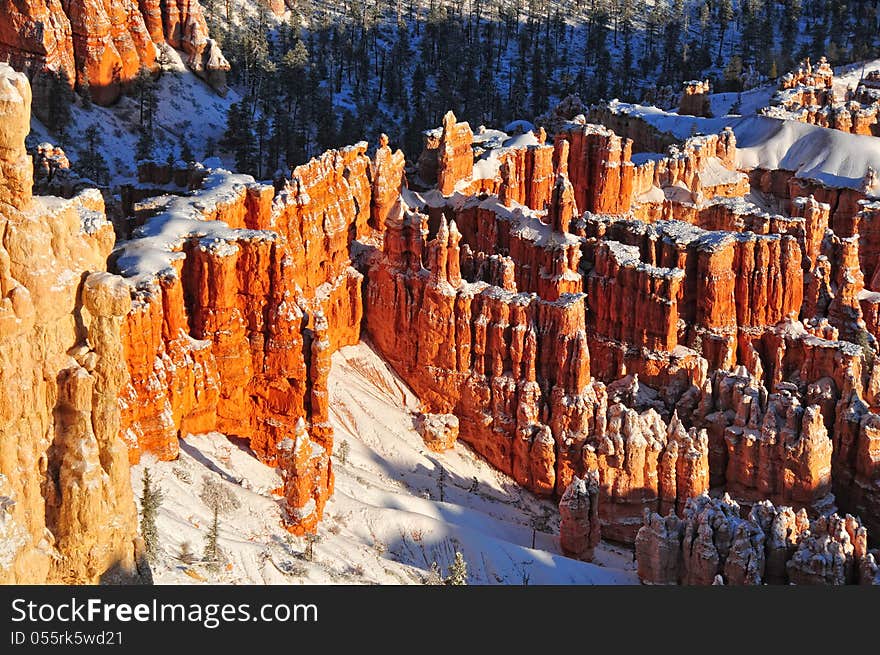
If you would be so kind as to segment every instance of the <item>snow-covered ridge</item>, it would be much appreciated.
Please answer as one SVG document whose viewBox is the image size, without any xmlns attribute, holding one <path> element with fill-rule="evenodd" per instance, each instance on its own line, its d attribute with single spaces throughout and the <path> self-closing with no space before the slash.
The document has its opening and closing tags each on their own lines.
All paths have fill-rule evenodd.
<svg viewBox="0 0 880 655">
<path fill-rule="evenodd" d="M 652 107 L 613 101 L 608 107 L 614 112 L 644 121 L 657 130 L 683 140 L 696 133 L 707 134 L 720 132 L 726 127 L 732 127 L 737 139 L 737 166 L 744 171 L 757 168 L 768 170 L 780 169 L 793 172 L 798 178 L 815 180 L 829 186 L 862 190 L 864 180 L 870 170 L 880 170 L 880 139 L 868 136 L 856 135 L 805 123 L 766 116 L 727 116 L 712 118 L 686 116 Z M 869 195 L 880 197 L 880 189 L 870 189 Z"/>
<path fill-rule="evenodd" d="M 166 195 L 150 200 L 158 212 L 134 231 L 132 239 L 121 243 L 114 252 L 115 268 L 135 289 L 150 286 L 156 278 L 176 274 L 172 262 L 186 257 L 182 250 L 185 242 L 195 238 L 200 239 L 200 247 L 221 256 L 234 254 L 238 249 L 233 242 L 244 239 L 250 240 L 259 239 L 274 240 L 278 235 L 273 232 L 231 228 L 224 221 L 205 219 L 215 214 L 219 207 L 234 203 L 243 197 L 247 187 L 256 183 L 250 175 L 235 174 L 219 168 L 209 170 L 201 188 L 182 196 Z"/>
</svg>

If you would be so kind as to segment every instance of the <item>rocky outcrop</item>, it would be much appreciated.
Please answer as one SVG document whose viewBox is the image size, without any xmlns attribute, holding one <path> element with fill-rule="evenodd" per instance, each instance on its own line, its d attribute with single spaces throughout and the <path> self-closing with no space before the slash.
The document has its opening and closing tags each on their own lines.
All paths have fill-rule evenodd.
<svg viewBox="0 0 880 655">
<path fill-rule="evenodd" d="M 30 205 L 33 180 L 31 161 L 25 146 L 25 138 L 30 129 L 31 89 L 26 77 L 16 74 L 8 65 L 0 64 L 0 203 L 10 206 L 18 210 L 26 210 Z"/>
<path fill-rule="evenodd" d="M 584 315 L 583 296 L 569 293 L 550 303 L 533 294 L 508 291 L 481 281 L 470 282 L 462 278 L 458 227 L 443 218 L 435 238 L 427 241 L 427 216 L 408 210 L 398 203 L 387 222 L 384 251 L 369 268 L 364 322 L 374 344 L 410 385 L 432 413 L 453 413 L 459 416 L 461 437 L 497 467 L 512 474 L 523 484 L 544 494 L 552 494 L 557 484 L 557 473 L 573 469 L 580 454 L 574 451 L 558 462 L 550 427 L 539 418 L 552 395 L 555 409 L 549 419 L 561 434 L 572 420 L 584 421 L 581 395 L 589 380 L 589 365 L 583 328 Z M 503 434 L 517 433 L 516 439 L 498 439 Z M 543 392 L 539 380 L 551 391 Z"/>
<path fill-rule="evenodd" d="M 439 192 L 447 196 L 454 192 L 458 183 L 470 179 L 473 171 L 473 153 L 472 148 L 473 134 L 467 122 L 458 123 L 454 115 L 450 110 L 444 116 L 437 154 L 437 180 Z"/>
<path fill-rule="evenodd" d="M 202 188 L 182 196 L 165 196 L 138 204 L 142 226 L 113 256 L 114 266 L 130 283 L 135 306 L 127 315 L 123 342 L 132 381 L 122 392 L 124 432 L 133 462 L 145 451 L 166 459 L 176 458 L 178 435 L 213 430 L 248 438 L 252 448 L 265 462 L 279 465 L 285 473 L 285 495 L 292 531 L 314 530 L 332 488 L 332 431 L 328 422 L 327 378 L 330 354 L 340 347 L 358 342 L 362 311 L 359 273 L 350 266 L 349 243 L 369 229 L 371 189 L 365 143 L 328 153 L 296 169 L 279 192 L 248 177 L 217 170 L 198 176 Z"/>
<path fill-rule="evenodd" d="M 393 152 L 388 145 L 388 135 L 382 134 L 379 139 L 379 145 L 371 163 L 371 176 L 372 182 L 370 224 L 373 229 L 380 233 L 384 233 L 386 219 L 392 207 L 398 198 L 404 178 L 405 155 L 399 150 Z"/>
<path fill-rule="evenodd" d="M 420 414 L 416 420 L 416 427 L 429 449 L 436 452 L 441 452 L 453 448 L 458 437 L 459 431 L 459 420 L 454 414 Z"/>
<path fill-rule="evenodd" d="M 574 477 L 562 495 L 559 505 L 560 517 L 560 546 L 563 552 L 569 556 L 586 561 L 592 561 L 594 550 L 601 540 L 601 530 L 598 511 L 599 495 L 599 477 L 597 472 L 588 472 L 584 478 Z"/>
<path fill-rule="evenodd" d="M 44 80 L 46 75 L 59 76 L 66 83 L 89 89 L 92 99 L 99 104 L 109 104 L 117 99 L 124 85 L 135 78 L 141 69 L 157 70 L 157 46 L 165 43 L 186 52 L 188 66 L 219 90 L 225 90 L 225 72 L 230 68 L 216 44 L 208 35 L 207 26 L 198 0 L 140 0 L 69 2 L 54 0 L 36 0 L 32 2 L 16 2 L 4 7 L 4 19 L 0 25 L 0 57 L 33 79 Z"/>
<path fill-rule="evenodd" d="M 136 519 L 125 446 L 119 437 L 120 414 L 116 396 L 127 380 L 119 326 L 131 303 L 126 285 L 120 278 L 103 272 L 114 238 L 112 226 L 105 218 L 103 200 L 96 191 L 86 191 L 69 200 L 30 197 L 31 164 L 23 142 L 29 126 L 30 90 L 26 77 L 0 64 L 0 194 L 0 484 L 0 533 L 3 537 L 0 560 L 0 583 L 93 582 L 133 578 Z"/>
<path fill-rule="evenodd" d="M 687 496 L 708 489 L 707 436 L 686 429 L 675 419 L 668 426 L 654 409 L 640 414 L 622 403 L 637 404 L 642 397 L 636 390 L 610 397 L 602 383 L 591 383 L 583 294 L 565 293 L 546 299 L 540 293 L 517 291 L 518 284 L 501 276 L 503 286 L 468 277 L 480 269 L 458 263 L 467 262 L 458 225 L 442 216 L 435 237 L 429 240 L 429 217 L 399 204 L 388 220 L 383 253 L 370 263 L 364 322 L 374 345 L 411 386 L 431 412 L 452 413 L 459 417 L 461 438 L 494 465 L 512 476 L 521 484 L 541 494 L 562 494 L 574 476 L 598 470 L 600 494 L 599 514 L 603 533 L 615 540 L 632 541 L 644 507 L 682 507 Z M 530 235 L 519 232 L 533 258 L 544 250 L 554 251 L 570 239 L 519 209 L 518 219 L 535 221 Z M 475 220 L 479 229 L 510 224 L 502 220 Z M 479 245 L 481 236 L 471 234 L 471 242 Z"/>
<path fill-rule="evenodd" d="M 593 269 L 587 279 L 587 292 L 589 300 L 591 323 L 597 334 L 607 338 L 625 342 L 652 350 L 670 351 L 676 349 L 678 337 L 678 300 L 685 272 L 678 268 L 661 268 L 642 263 L 637 247 L 609 240 L 601 242 L 596 249 Z"/>
<path fill-rule="evenodd" d="M 772 106 L 761 111 L 766 115 L 803 122 L 855 134 L 874 136 L 880 135 L 880 98 L 876 92 L 876 77 L 866 76 L 855 90 L 850 88 L 844 97 L 837 96 L 833 87 L 833 70 L 823 56 L 817 65 L 813 67 L 808 58 L 799 64 L 798 69 L 781 77 L 779 90 L 772 100 Z"/>
<path fill-rule="evenodd" d="M 712 93 L 709 81 L 693 80 L 684 83 L 681 99 L 680 98 L 678 113 L 681 115 L 689 115 L 705 117 L 712 117 L 710 93 Z"/>
<path fill-rule="evenodd" d="M 623 139 L 605 127 L 573 121 L 557 134 L 557 140 L 563 139 L 569 142 L 567 172 L 575 191 L 575 203 L 579 209 L 597 213 L 621 214 L 629 210 L 632 200 L 634 167 L 631 160 L 632 141 Z"/>
<path fill-rule="evenodd" d="M 836 514 L 809 521 L 804 511 L 795 514 L 789 507 L 776 507 L 767 501 L 756 504 L 746 518 L 742 518 L 740 506 L 726 495 L 721 500 L 704 495 L 689 499 L 682 518 L 646 513 L 644 525 L 639 531 L 636 541 L 636 553 L 639 578 L 646 584 L 714 585 L 720 575 L 724 584 L 742 585 L 777 584 L 873 584 L 876 579 L 875 557 L 867 552 L 867 531 L 853 516 L 840 517 Z"/>
</svg>

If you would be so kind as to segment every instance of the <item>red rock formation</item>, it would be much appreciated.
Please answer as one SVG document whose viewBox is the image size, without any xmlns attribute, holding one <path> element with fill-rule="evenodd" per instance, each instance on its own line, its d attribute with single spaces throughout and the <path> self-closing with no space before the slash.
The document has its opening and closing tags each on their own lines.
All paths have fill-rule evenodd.
<svg viewBox="0 0 880 655">
<path fill-rule="evenodd" d="M 247 438 L 259 458 L 282 469 L 289 527 L 296 532 L 315 530 L 333 481 L 327 383 L 332 351 L 358 341 L 362 322 L 376 348 L 419 396 L 428 419 L 421 425 L 428 447 L 443 450 L 459 436 L 488 461 L 540 495 L 562 497 L 563 548 L 578 557 L 589 557 L 600 529 L 607 539 L 636 544 L 643 578 L 651 582 L 700 584 L 875 579 L 876 565 L 861 546 L 847 546 L 838 523 L 814 523 L 838 504 L 873 529 L 880 519 L 880 426 L 880 365 L 868 366 L 880 323 L 875 209 L 861 190 L 826 187 L 779 171 L 740 173 L 733 132 L 693 139 L 635 167 L 629 140 L 574 116 L 548 146 L 542 131 L 519 135 L 515 143 L 483 129 L 476 136 L 450 113 L 441 129 L 429 133 L 413 189 L 404 192 L 404 158 L 382 139 L 371 162 L 364 144 L 325 153 L 269 187 L 227 172 L 149 164 L 123 195 L 135 231 L 110 259 L 131 285 L 132 308 L 116 302 L 117 284 L 81 292 L 98 341 L 123 352 L 131 379 L 91 380 L 74 368 L 62 375 L 59 397 L 73 439 L 91 438 L 76 426 L 88 413 L 108 414 L 94 438 L 105 443 L 119 426 L 133 462 L 146 450 L 173 459 L 179 434 L 217 430 Z M 28 126 L 18 113 L 24 93 L 16 79 L 0 77 L 0 200 L 21 213 L 29 211 L 30 177 L 19 139 Z M 148 32 L 187 45 L 187 25 L 200 26 L 192 4 L 142 2 Z M 8 284 L 0 258 L 0 290 L 14 313 L 27 310 L 24 279 Z M 120 417 L 82 399 L 103 383 L 99 396 L 119 387 Z M 778 199 L 779 216 L 746 197 L 750 182 Z M 90 376 L 103 356 L 96 347 L 78 363 Z M 354 240 L 357 263 L 368 277 L 362 309 L 361 274 L 351 266 Z M 737 502 L 701 497 L 711 488 L 729 493 Z M 112 317 L 124 314 L 123 330 L 115 342 Z M 180 196 L 151 197 L 175 185 Z M 849 542 L 864 538 L 858 527 L 850 526 Z M 77 571 L 91 565 L 71 555 Z"/>
<path fill-rule="evenodd" d="M 548 208 L 549 215 L 543 217 L 522 207 L 507 208 L 491 197 L 482 202 L 476 199 L 446 207 L 428 208 L 433 217 L 434 212 L 453 215 L 462 240 L 473 251 L 487 254 L 505 252 L 516 264 L 512 270 L 514 283 L 508 290 L 536 293 L 543 299 L 554 300 L 566 294 L 579 293 L 583 288 L 583 281 L 578 269 L 581 256 L 581 250 L 577 239 L 547 224 L 545 220 L 556 221 L 556 228 L 563 227 L 573 214 L 574 208 L 571 203 L 570 187 L 563 176 L 554 200 Z"/>
<path fill-rule="evenodd" d="M 793 88 L 799 86 L 831 88 L 833 81 L 833 70 L 823 55 L 815 66 L 812 65 L 808 56 L 801 62 L 796 70 L 786 74 L 780 80 L 780 88 L 785 89 Z"/>
<path fill-rule="evenodd" d="M 836 97 L 833 87 L 833 71 L 823 56 L 816 68 L 810 65 L 809 59 L 802 62 L 797 70 L 782 77 L 779 91 L 772 100 L 772 106 L 763 110 L 766 115 L 813 124 L 854 134 L 877 136 L 880 132 L 880 99 L 875 91 L 876 79 L 869 76 L 861 82 L 856 90 L 849 89 L 844 98 Z"/>
<path fill-rule="evenodd" d="M 0 63 L 0 203 L 9 205 L 17 210 L 25 210 L 30 206 L 33 171 L 30 158 L 23 141 L 30 130 L 31 89 L 25 77 L 15 74 L 9 66 Z"/>
<path fill-rule="evenodd" d="M 294 170 L 290 181 L 275 197 L 272 187 L 255 184 L 251 178 L 214 170 L 202 180 L 202 188 L 191 195 L 154 200 L 149 204 L 153 215 L 116 256 L 116 265 L 133 283 L 136 304 L 127 317 L 124 343 L 132 381 L 123 394 L 124 428 L 133 461 L 145 450 L 171 460 L 177 455 L 177 435 L 212 430 L 247 437 L 253 450 L 268 463 L 279 463 L 286 474 L 285 493 L 293 531 L 314 530 L 332 486 L 329 454 L 332 449 L 332 431 L 328 422 L 327 379 L 330 354 L 341 346 L 358 342 L 361 317 L 360 274 L 350 267 L 349 242 L 367 229 L 371 192 L 365 143 L 354 147 L 330 152 Z M 169 238 L 173 254 L 160 254 Z"/>
<path fill-rule="evenodd" d="M 601 532 L 598 509 L 599 497 L 599 478 L 597 472 L 588 472 L 586 476 L 582 479 L 575 476 L 562 495 L 559 505 L 560 517 L 560 546 L 564 554 L 586 561 L 592 561 L 594 550 L 601 540 Z"/>
<path fill-rule="evenodd" d="M 689 115 L 705 117 L 712 117 L 710 94 L 711 94 L 711 86 L 708 80 L 704 81 L 697 80 L 685 82 L 680 101 L 678 113 L 681 115 Z"/>
<path fill-rule="evenodd" d="M 29 128 L 31 94 L 27 78 L 0 63 L 0 299 L 0 508 L 0 583 L 91 583 L 115 581 L 135 578 L 134 543 L 137 522 L 124 443 L 119 438 L 120 417 L 116 399 L 127 378 L 120 341 L 120 319 L 130 308 L 128 289 L 120 278 L 103 272 L 114 238 L 112 226 L 105 218 L 102 195 L 92 189 L 68 200 L 31 197 L 31 163 L 23 144 Z"/>
<path fill-rule="evenodd" d="M 568 141 L 570 145 L 567 163 L 567 172 L 575 191 L 575 202 L 578 208 L 597 213 L 619 214 L 629 210 L 632 198 L 633 178 L 634 167 L 631 161 L 632 142 L 621 138 L 606 128 L 596 125 L 569 123 L 556 137 Z"/>
<path fill-rule="evenodd" d="M 587 280 L 591 327 L 601 336 L 654 350 L 672 351 L 678 345 L 678 313 L 677 304 L 684 275 L 681 269 L 658 268 L 641 262 L 637 248 L 612 241 L 603 241 L 596 250 L 594 268 Z"/>
<path fill-rule="evenodd" d="M 403 182 L 405 158 L 403 152 L 398 150 L 392 154 L 387 135 L 381 134 L 379 140 L 379 145 L 371 164 L 372 189 L 371 198 L 371 226 L 380 233 L 384 233 L 386 218 L 398 196 Z"/>
<path fill-rule="evenodd" d="M 454 192 L 458 183 L 462 181 L 470 180 L 473 169 L 473 154 L 472 150 L 473 134 L 469 125 L 465 122 L 457 123 L 454 115 L 451 111 L 444 114 L 442 129 L 438 146 L 438 163 L 437 174 L 438 188 L 443 195 L 449 195 Z"/>
<path fill-rule="evenodd" d="M 550 201 L 556 176 L 554 172 L 554 146 L 541 144 L 525 148 L 513 148 L 500 155 L 499 173 L 501 179 L 497 193 L 503 204 L 509 207 L 516 203 L 538 210 L 544 209 Z"/>
<path fill-rule="evenodd" d="M 198 0 L 141 0 L 66 2 L 55 0 L 36 0 L 4 7 L 4 19 L 0 25 L 0 57 L 33 78 L 43 74 L 62 75 L 65 81 L 83 87 L 88 86 L 93 100 L 100 104 L 110 104 L 118 98 L 123 84 L 135 78 L 141 69 L 156 70 L 156 45 L 165 42 L 186 52 L 188 65 L 218 89 L 225 89 L 225 72 L 230 68 L 214 41 L 208 37 L 207 28 Z"/>
<path fill-rule="evenodd" d="M 612 540 L 633 543 L 645 508 L 655 511 L 681 510 L 687 498 L 709 490 L 707 434 L 685 430 L 675 416 L 667 426 L 652 408 L 641 414 L 619 403 L 608 406 L 607 413 L 597 414 L 596 432 L 590 436 L 584 454 L 585 470 L 598 470 L 600 485 L 600 515 L 603 535 Z"/>
<path fill-rule="evenodd" d="M 867 551 L 867 532 L 857 519 L 849 515 L 844 518 L 836 515 L 827 518 L 822 517 L 811 523 L 809 531 L 802 532 L 796 550 L 786 566 L 789 579 L 792 584 L 805 585 L 823 584 L 828 585 L 858 584 Z M 873 580 L 860 582 L 871 584 Z"/>
<path fill-rule="evenodd" d="M 739 506 L 726 495 L 720 500 L 703 495 L 689 500 L 682 519 L 671 515 L 666 518 L 646 512 L 644 525 L 635 539 L 639 578 L 646 584 L 673 584 L 712 585 L 720 575 L 724 584 L 744 585 L 773 584 L 874 584 L 876 577 L 874 559 L 867 554 L 867 532 L 858 520 L 848 514 L 844 519 L 835 514 L 809 522 L 804 511 L 795 515 L 789 507 L 776 507 L 765 501 L 754 506 L 747 519 L 741 518 Z"/>
<path fill-rule="evenodd" d="M 457 416 L 450 414 L 424 414 L 419 416 L 417 428 L 429 449 L 436 452 L 442 452 L 455 446 L 459 432 L 459 422 Z"/>
</svg>

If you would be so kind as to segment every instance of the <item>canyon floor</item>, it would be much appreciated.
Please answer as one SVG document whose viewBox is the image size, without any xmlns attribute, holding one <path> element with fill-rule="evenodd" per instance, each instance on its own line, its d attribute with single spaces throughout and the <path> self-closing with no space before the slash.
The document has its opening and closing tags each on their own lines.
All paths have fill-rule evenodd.
<svg viewBox="0 0 880 655">
<path fill-rule="evenodd" d="M 558 538 L 558 513 L 549 501 L 541 500 L 481 460 L 462 443 L 442 454 L 429 451 L 412 425 L 419 401 L 366 342 L 336 352 L 330 376 L 331 418 L 335 432 L 335 493 L 328 503 L 311 562 L 305 558 L 306 540 L 288 534 L 281 526 L 281 498 L 272 492 L 283 484 L 278 471 L 259 462 L 242 441 L 214 433 L 182 438 L 180 459 L 170 462 L 145 461 L 132 468 L 132 484 L 138 497 L 145 464 L 165 494 L 158 521 L 162 553 L 152 572 L 156 584 L 211 583 L 256 584 L 358 583 L 422 584 L 435 560 L 445 573 L 458 549 L 468 562 L 469 581 L 474 584 L 638 584 L 631 550 L 602 542 L 593 565 L 561 556 Z M 200 495 L 206 478 L 215 480 L 234 498 L 220 517 L 220 546 L 225 555 L 224 566 L 212 571 L 199 563 L 188 565 L 179 559 L 181 543 L 188 541 L 195 555 L 200 557 L 213 514 Z M 340 446 L 347 441 L 349 451 L 344 463 L 340 460 Z"/>
</svg>

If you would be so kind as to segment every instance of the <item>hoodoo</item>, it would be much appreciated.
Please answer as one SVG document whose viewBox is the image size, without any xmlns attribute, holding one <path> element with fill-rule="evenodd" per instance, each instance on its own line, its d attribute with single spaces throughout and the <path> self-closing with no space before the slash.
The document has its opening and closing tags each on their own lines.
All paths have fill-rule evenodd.
<svg viewBox="0 0 880 655">
<path fill-rule="evenodd" d="M 872 584 L 880 581 L 875 547 L 880 534 L 880 150 L 876 145 L 880 72 L 862 74 L 845 93 L 827 60 L 806 61 L 765 90 L 772 106 L 737 113 L 711 88 L 719 79 L 686 81 L 680 98 L 670 86 L 663 109 L 613 101 L 587 106 L 573 95 L 532 123 L 517 119 L 502 131 L 436 112 L 434 129 L 364 129 L 379 138 L 327 150 L 300 165 L 285 168 L 285 158 L 348 138 L 349 129 L 293 125 L 260 94 L 276 62 L 261 62 L 219 107 L 230 112 L 225 139 L 219 122 L 203 165 L 185 140 L 192 121 L 159 126 L 181 142 L 177 151 L 143 157 L 124 179 L 106 174 L 101 192 L 71 169 L 93 167 L 98 153 L 28 141 L 32 108 L 43 112 L 57 80 L 109 106 L 144 72 L 158 75 L 178 49 L 191 70 L 225 94 L 228 63 L 207 30 L 210 23 L 232 59 L 237 33 L 208 20 L 198 0 L 36 1 L 6 3 L 0 28 L 0 86 L 0 583 L 137 581 L 148 577 L 130 476 L 137 467 L 186 459 L 190 435 L 234 440 L 249 464 L 268 471 L 261 493 L 287 545 L 321 530 L 337 481 L 350 497 L 369 484 L 335 442 L 359 431 L 351 409 L 334 406 L 334 392 L 351 391 L 332 372 L 353 371 L 394 399 L 424 463 L 417 476 L 436 476 L 439 500 L 422 488 L 420 502 L 449 503 L 447 492 L 486 500 L 477 479 L 460 482 L 443 466 L 467 448 L 483 461 L 473 460 L 549 514 L 530 534 L 585 568 L 611 558 L 603 540 L 627 551 L 630 579 L 650 584 Z M 269 45 L 283 44 L 285 85 L 318 73 L 306 70 L 298 28 L 285 26 Z M 404 85 L 383 59 L 377 63 L 381 104 Z M 112 109 L 76 102 L 76 111 L 116 117 L 136 110 L 125 99 Z M 258 16 L 279 15 L 303 22 L 294 2 L 267 2 Z M 394 452 L 375 457 L 396 486 L 404 475 Z M 345 357 L 352 345 L 368 353 L 385 371 Z M 341 67 L 325 94 L 348 98 Z M 395 149 L 403 133 L 424 143 L 420 153 Z M 360 459 L 384 434 L 353 447 Z M 297 97 L 286 110 L 316 113 Z M 81 135 L 96 150 L 98 125 Z M 422 544 L 422 523 L 406 539 Z M 211 474 L 240 481 L 217 465 Z M 254 175 L 228 170 L 231 160 Z"/>
</svg>

